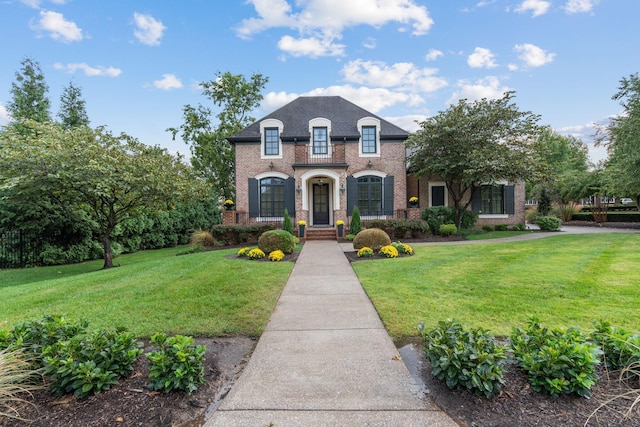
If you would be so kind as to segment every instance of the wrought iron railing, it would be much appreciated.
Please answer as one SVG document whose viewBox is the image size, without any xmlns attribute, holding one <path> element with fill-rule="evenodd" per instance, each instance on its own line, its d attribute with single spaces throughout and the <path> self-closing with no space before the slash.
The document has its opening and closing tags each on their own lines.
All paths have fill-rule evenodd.
<svg viewBox="0 0 640 427">
<path fill-rule="evenodd" d="M 345 153 L 345 144 L 342 143 L 338 144 L 330 144 L 325 147 L 315 147 L 307 145 L 295 145 L 295 163 L 301 165 L 316 165 L 339 164 L 346 164 Z"/>
</svg>

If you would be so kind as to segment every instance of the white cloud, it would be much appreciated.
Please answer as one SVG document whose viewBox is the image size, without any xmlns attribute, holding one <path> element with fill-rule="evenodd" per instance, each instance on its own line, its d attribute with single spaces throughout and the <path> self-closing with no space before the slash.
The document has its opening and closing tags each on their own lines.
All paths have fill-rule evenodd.
<svg viewBox="0 0 640 427">
<path fill-rule="evenodd" d="M 142 43 L 147 45 L 154 46 L 159 45 L 164 32 L 166 29 L 162 22 L 157 20 L 150 15 L 142 14 L 135 12 L 134 17 L 135 24 L 137 28 L 134 32 L 135 37 Z"/>
<path fill-rule="evenodd" d="M 476 101 L 484 98 L 489 99 L 497 99 L 502 98 L 507 91 L 512 90 L 508 87 L 501 84 L 498 78 L 494 76 L 489 76 L 483 79 L 480 79 L 474 82 L 467 80 L 460 80 L 457 84 L 459 89 L 446 101 L 446 105 L 450 105 L 455 103 L 461 99 L 466 99 L 470 101 Z"/>
<path fill-rule="evenodd" d="M 266 94 L 260 108 L 268 111 L 272 111 L 301 96 L 340 96 L 373 113 L 376 113 L 385 108 L 398 104 L 406 104 L 414 106 L 424 103 L 424 99 L 417 95 L 393 91 L 383 88 L 354 87 L 350 85 L 343 85 L 339 86 L 332 86 L 324 88 L 318 88 L 299 94 L 280 92 L 274 92 Z"/>
<path fill-rule="evenodd" d="M 468 57 L 467 62 L 470 67 L 475 68 L 493 68 L 498 67 L 494 60 L 495 56 L 489 49 L 478 47 L 476 47 L 473 53 Z"/>
<path fill-rule="evenodd" d="M 584 13 L 592 11 L 592 10 L 597 2 L 597 0 L 568 0 L 564 7 L 565 12 L 572 14 L 575 13 Z"/>
<path fill-rule="evenodd" d="M 74 22 L 65 20 L 63 14 L 51 11 L 40 11 L 40 19 L 36 25 L 32 25 L 32 29 L 48 32 L 50 37 L 55 40 L 59 40 L 67 43 L 72 42 L 79 41 L 83 39 L 82 31 Z"/>
<path fill-rule="evenodd" d="M 178 89 L 183 87 L 182 82 L 175 75 L 171 74 L 163 74 L 163 78 L 159 80 L 155 80 L 153 83 L 153 86 L 159 89 L 165 90 Z"/>
<path fill-rule="evenodd" d="M 555 53 L 549 53 L 539 47 L 532 44 L 521 44 L 515 46 L 514 49 L 515 51 L 520 53 L 519 58 L 529 67 L 538 67 L 552 62 L 555 56 Z"/>
<path fill-rule="evenodd" d="M 70 74 L 72 74 L 79 70 L 84 72 L 85 75 L 91 77 L 101 76 L 114 77 L 118 77 L 122 72 L 122 70 L 111 66 L 107 67 L 102 66 L 92 67 L 85 63 L 71 63 L 66 65 L 59 63 L 55 63 L 54 66 L 55 69 L 64 71 Z"/>
<path fill-rule="evenodd" d="M 520 13 L 525 13 L 532 10 L 532 16 L 535 17 L 543 15 L 547 12 L 551 5 L 550 1 L 542 0 L 524 0 L 519 7 L 514 10 Z"/>
<path fill-rule="evenodd" d="M 442 51 L 435 49 L 430 49 L 425 57 L 425 60 L 428 61 L 433 61 L 440 57 L 444 56 L 444 54 Z"/>
<path fill-rule="evenodd" d="M 434 92 L 448 85 L 447 81 L 443 78 L 436 76 L 438 70 L 434 68 L 419 68 L 411 63 L 397 63 L 390 65 L 380 61 L 371 61 L 355 60 L 348 63 L 343 67 L 342 72 L 348 82 L 371 86 L 387 88 L 395 88 L 402 91 L 411 92 Z"/>
<path fill-rule="evenodd" d="M 401 128 L 409 132 L 413 132 L 417 131 L 420 127 L 419 123 L 423 121 L 427 118 L 427 115 L 406 115 L 408 116 L 387 117 L 383 117 L 390 122 L 395 124 Z"/>
<path fill-rule="evenodd" d="M 271 28 L 287 28 L 298 32 L 298 39 L 288 35 L 281 38 L 278 46 L 291 49 L 287 52 L 302 55 L 310 51 L 310 56 L 323 56 L 327 54 L 338 56 L 343 54 L 344 46 L 335 44 L 334 40 L 341 39 L 343 30 L 348 27 L 363 25 L 379 27 L 391 22 L 399 23 L 401 31 L 411 30 L 414 35 L 426 34 L 433 24 L 426 7 L 416 4 L 414 0 L 387 0 L 383 2 L 376 0 L 316 0 L 296 1 L 295 5 L 300 9 L 294 11 L 292 5 L 287 0 L 248 0 L 254 7 L 258 16 L 243 20 L 236 29 L 237 35 L 242 38 L 249 38 L 253 35 Z M 314 47 L 300 46 L 312 42 L 319 46 Z M 324 47 L 323 51 L 318 49 Z"/>
<path fill-rule="evenodd" d="M 321 39 L 312 37 L 296 39 L 287 35 L 282 37 L 278 43 L 278 47 L 283 51 L 293 56 L 306 56 L 314 58 L 325 56 L 340 56 L 344 55 L 344 50 L 345 46 L 340 44 L 335 44 L 331 38 L 327 38 Z"/>
<path fill-rule="evenodd" d="M 0 104 L 0 124 L 5 124 L 10 122 L 11 121 L 11 117 L 8 111 L 4 105 Z"/>
<path fill-rule="evenodd" d="M 363 47 L 367 48 L 368 49 L 375 49 L 377 45 L 377 43 L 376 39 L 370 37 L 363 43 Z"/>
</svg>

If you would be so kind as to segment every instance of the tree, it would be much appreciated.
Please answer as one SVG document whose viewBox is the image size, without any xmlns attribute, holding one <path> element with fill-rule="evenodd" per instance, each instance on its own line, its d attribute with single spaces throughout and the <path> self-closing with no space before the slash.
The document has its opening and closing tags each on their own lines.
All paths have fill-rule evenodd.
<svg viewBox="0 0 640 427">
<path fill-rule="evenodd" d="M 634 198 L 637 206 L 640 206 L 640 155 L 640 79 L 637 73 L 621 79 L 618 92 L 611 98 L 620 102 L 624 110 L 619 116 L 612 118 L 607 126 L 599 128 L 596 138 L 596 143 L 605 145 L 608 153 L 608 159 L 605 164 L 605 179 L 610 191 L 620 196 L 626 196 Z"/>
<path fill-rule="evenodd" d="M 38 62 L 30 58 L 25 58 L 21 63 L 22 67 L 20 72 L 16 72 L 16 81 L 12 83 L 11 90 L 12 99 L 7 103 L 7 109 L 15 121 L 22 119 L 33 120 L 40 123 L 43 123 L 51 120 L 49 110 L 50 106 L 50 102 L 46 95 L 48 91 L 48 87 Z"/>
<path fill-rule="evenodd" d="M 4 191 L 14 205 L 23 205 L 25 210 L 43 197 L 61 206 L 72 207 L 83 210 L 94 235 L 99 236 L 104 248 L 104 268 L 113 267 L 111 248 L 111 238 L 116 226 L 144 212 L 170 208 L 176 201 L 187 201 L 207 196 L 203 180 L 193 179 L 190 167 L 160 147 L 150 147 L 123 133 L 116 137 L 101 127 L 94 129 L 87 127 L 64 129 L 61 125 L 50 122 L 45 124 L 29 121 L 20 123 L 30 131 L 23 133 L 11 126 L 6 127 L 6 132 L 0 134 L 0 168 L 3 172 L 0 183 L 0 191 Z"/>
<path fill-rule="evenodd" d="M 515 93 L 507 92 L 501 99 L 491 100 L 484 99 L 472 102 L 461 100 L 456 104 L 419 124 L 421 128 L 409 137 L 407 145 L 411 153 L 409 157 L 410 171 L 417 176 L 433 176 L 445 181 L 456 211 L 456 227 L 460 228 L 464 212 L 470 205 L 476 190 L 480 185 L 503 180 L 513 181 L 531 179 L 540 173 L 539 153 L 537 138 L 542 129 L 538 124 L 539 116 L 529 112 L 521 112 L 512 101 Z"/>
<path fill-rule="evenodd" d="M 190 145 L 192 166 L 199 174 L 210 182 L 218 195 L 224 199 L 235 199 L 234 180 L 235 156 L 234 147 L 225 139 L 252 123 L 255 119 L 247 115 L 253 110 L 258 107 L 263 97 L 261 93 L 269 79 L 259 74 L 253 74 L 248 82 L 244 76 L 217 72 L 214 80 L 201 83 L 203 93 L 214 105 L 223 108 L 216 116 L 218 122 L 216 126 L 212 123 L 212 110 L 199 104 L 196 108 L 188 104 L 183 107 L 183 124 L 176 128 L 166 129 L 172 133 L 174 140 L 179 133 L 183 141 Z"/>
<path fill-rule="evenodd" d="M 82 97 L 82 90 L 71 81 L 68 86 L 64 88 L 63 92 L 60 99 L 60 111 L 57 113 L 62 125 L 65 129 L 69 129 L 73 127 L 84 126 L 89 126 L 89 119 L 86 110 L 85 100 Z"/>
</svg>

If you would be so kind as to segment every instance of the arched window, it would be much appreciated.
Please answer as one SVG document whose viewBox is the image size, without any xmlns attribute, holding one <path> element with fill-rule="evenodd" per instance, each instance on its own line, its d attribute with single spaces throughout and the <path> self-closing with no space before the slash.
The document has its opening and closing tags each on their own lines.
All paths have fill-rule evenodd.
<svg viewBox="0 0 640 427">
<path fill-rule="evenodd" d="M 281 217 L 284 215 L 285 201 L 285 179 L 274 177 L 260 179 L 260 217 Z"/>
<path fill-rule="evenodd" d="M 361 215 L 365 216 L 382 215 L 383 213 L 383 178 L 376 176 L 365 176 L 357 179 L 358 199 L 357 204 L 360 210 Z"/>
</svg>

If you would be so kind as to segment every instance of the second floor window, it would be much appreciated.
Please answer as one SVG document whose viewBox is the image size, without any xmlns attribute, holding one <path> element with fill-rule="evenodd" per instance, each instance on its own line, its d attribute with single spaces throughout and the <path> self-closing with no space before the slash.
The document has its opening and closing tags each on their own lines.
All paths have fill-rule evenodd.
<svg viewBox="0 0 640 427">
<path fill-rule="evenodd" d="M 317 155 L 318 154 L 328 154 L 328 142 L 327 127 L 313 127 L 313 142 L 312 140 L 313 147 L 313 154 Z"/>
<path fill-rule="evenodd" d="M 264 155 L 279 155 L 279 139 L 278 128 L 266 128 L 264 131 L 264 142 L 265 140 L 264 149 Z"/>
<path fill-rule="evenodd" d="M 376 132 L 376 126 L 364 126 L 362 129 L 362 154 L 373 154 L 377 153 Z"/>
</svg>

